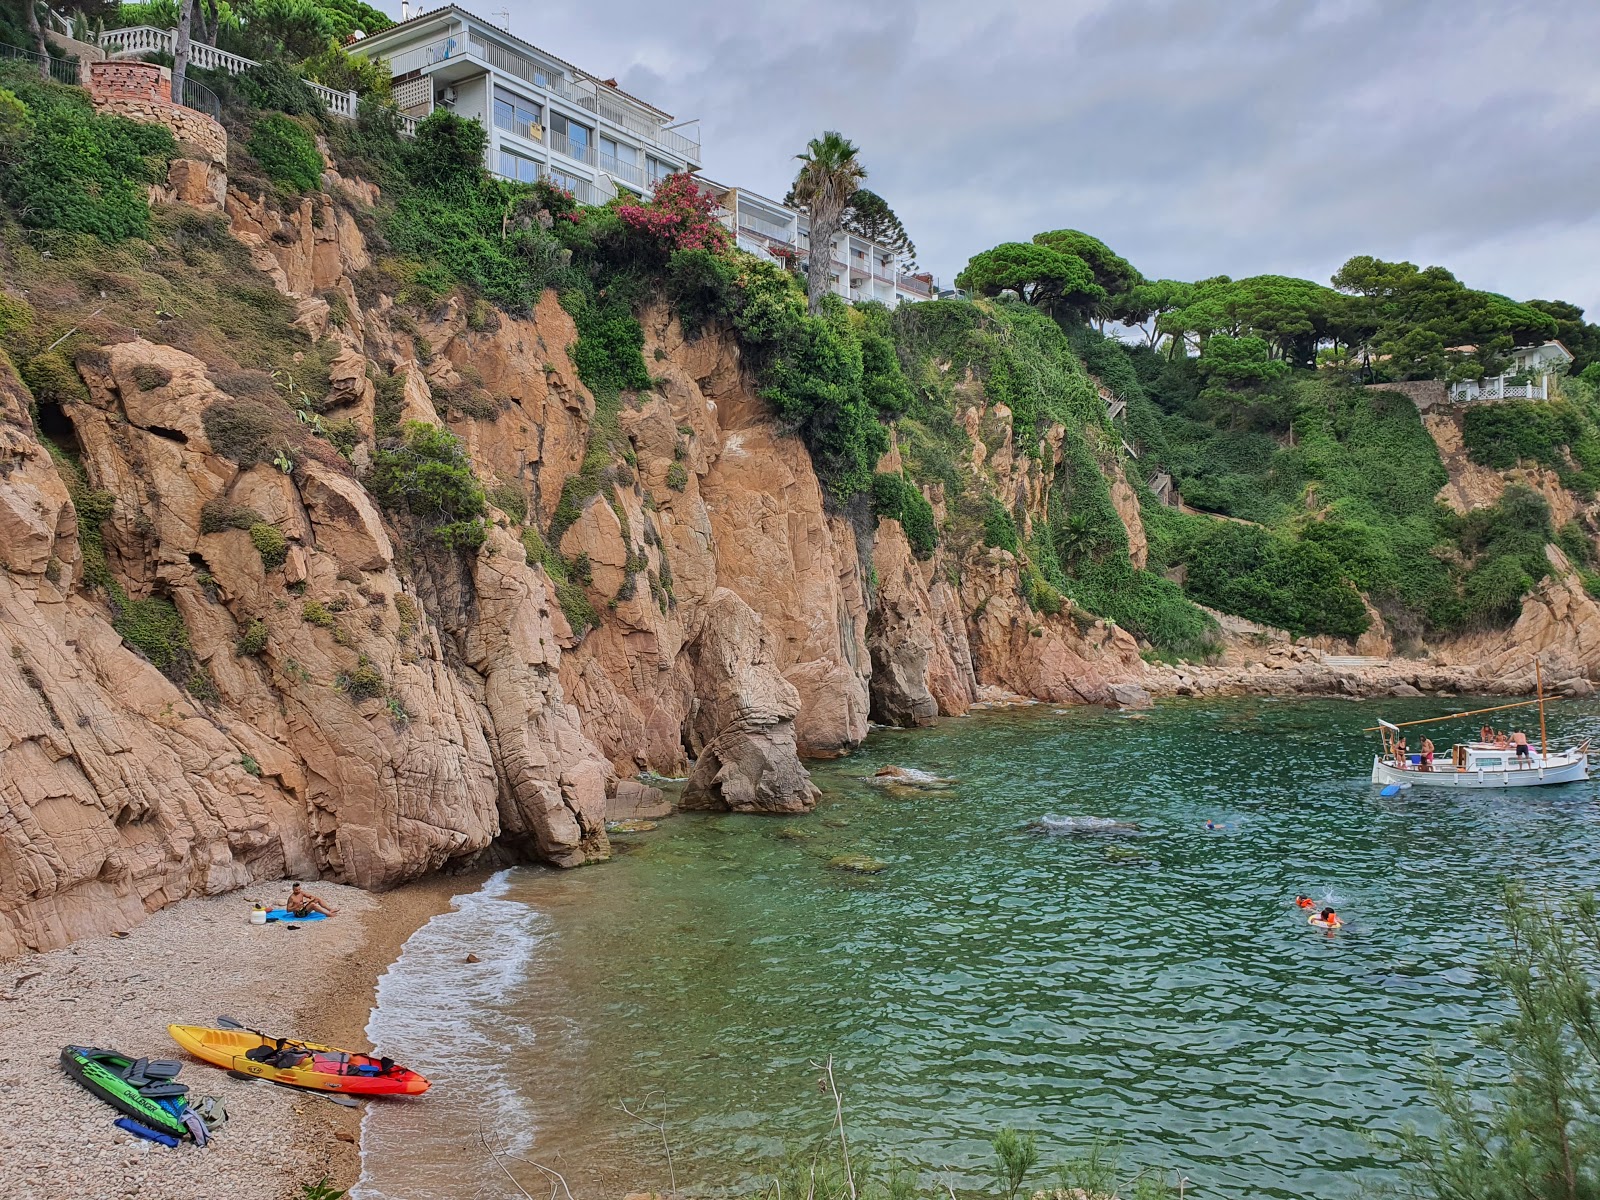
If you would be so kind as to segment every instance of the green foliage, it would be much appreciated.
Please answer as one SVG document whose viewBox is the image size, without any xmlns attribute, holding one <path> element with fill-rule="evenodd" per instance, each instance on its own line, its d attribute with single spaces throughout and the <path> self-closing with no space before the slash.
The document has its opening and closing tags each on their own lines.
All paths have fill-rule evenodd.
<svg viewBox="0 0 1600 1200">
<path fill-rule="evenodd" d="M 616 294 L 617 289 L 609 289 L 606 298 L 598 298 L 585 289 L 574 289 L 563 293 L 562 302 L 574 319 L 579 337 L 571 352 L 580 379 L 596 394 L 614 395 L 620 391 L 649 389 L 652 381 L 642 355 L 644 334 L 626 296 Z"/>
<path fill-rule="evenodd" d="M 174 603 L 165 597 L 153 596 L 136 600 L 128 598 L 119 587 L 114 587 L 112 603 L 114 612 L 113 627 L 126 642 L 138 650 L 155 666 L 171 676 L 174 671 L 187 663 L 190 645 L 185 625 Z"/>
<path fill-rule="evenodd" d="M 32 228 L 89 234 L 109 244 L 149 233 L 148 185 L 165 178 L 167 164 L 175 150 L 174 138 L 164 125 L 134 123 L 124 118 L 96 113 L 82 89 L 43 82 L 19 64 L 0 65 L 0 83 L 26 110 L 25 122 L 13 110 L 9 136 L 0 149 L 0 194 L 14 219 Z"/>
<path fill-rule="evenodd" d="M 682 492 L 686 488 L 688 480 L 688 471 L 681 463 L 673 462 L 667 469 L 665 480 L 667 486 L 672 490 Z"/>
<path fill-rule="evenodd" d="M 1406 1172 L 1410 1195 L 1438 1200 L 1481 1200 L 1488 1197 L 1528 1200 L 1580 1200 L 1600 1194 L 1600 1035 L 1593 1018 L 1599 994 L 1592 975 L 1600 961 L 1600 906 L 1591 892 L 1559 902 L 1537 902 L 1518 884 L 1505 887 L 1505 924 L 1507 932 L 1483 970 L 1510 1001 L 1510 1014 L 1481 1036 L 1493 1059 L 1494 1078 L 1453 1079 L 1436 1060 L 1429 1063 L 1428 1090 L 1443 1120 L 1436 1132 L 1424 1134 L 1411 1127 L 1395 1145 Z"/>
<path fill-rule="evenodd" d="M 258 761 L 253 756 L 247 755 L 243 755 L 239 762 L 239 766 L 247 773 L 258 779 L 262 776 L 262 770 Z"/>
<path fill-rule="evenodd" d="M 256 399 L 240 399 L 230 397 L 213 402 L 202 413 L 202 427 L 214 451 L 242 467 L 271 460 L 283 443 L 284 415 Z"/>
<path fill-rule="evenodd" d="M 900 520 L 912 550 L 916 558 L 925 559 L 931 555 L 938 542 L 934 510 L 919 488 L 899 474 L 878 473 L 874 476 L 872 486 L 873 510 L 876 517 Z M 1011 532 L 1014 540 L 1014 527 Z"/>
<path fill-rule="evenodd" d="M 1034 244 L 1044 246 L 1064 255 L 1074 256 L 1084 262 L 1091 270 L 1094 282 L 1110 299 L 1119 296 L 1145 281 L 1139 272 L 1125 259 L 1113 252 L 1104 242 L 1081 231 L 1065 229 L 1036 234 L 1032 240 Z"/>
<path fill-rule="evenodd" d="M 989 298 L 1008 292 L 1052 314 L 1085 310 L 1106 299 L 1105 289 L 1095 282 L 1093 268 L 1075 254 L 1061 252 L 1048 246 L 1028 243 L 1006 243 L 973 256 L 955 281 L 957 287 Z"/>
<path fill-rule="evenodd" d="M 1462 419 L 1463 442 L 1472 461 L 1497 469 L 1508 469 L 1525 460 L 1555 469 L 1565 486 L 1591 495 L 1600 485 L 1600 433 L 1593 419 L 1578 405 L 1563 401 L 1545 402 L 1510 402 L 1475 404 L 1467 408 Z"/>
<path fill-rule="evenodd" d="M 236 644 L 236 655 L 241 656 L 258 656 L 265 651 L 269 637 L 268 629 L 264 622 L 253 618 L 247 625 L 244 632 Z"/>
<path fill-rule="evenodd" d="M 299 192 L 315 190 L 319 186 L 324 163 L 313 136 L 295 120 L 280 113 L 271 113 L 256 121 L 248 143 L 249 150 L 273 182 Z"/>
<path fill-rule="evenodd" d="M 843 215 L 844 228 L 889 250 L 895 263 L 914 268 L 917 251 L 901 221 L 884 198 L 869 189 L 857 187 L 852 194 Z"/>
<path fill-rule="evenodd" d="M 1289 631 L 1296 636 L 1322 632 L 1354 640 L 1370 624 L 1361 599 L 1333 556 L 1313 542 L 1295 542 L 1254 526 L 1219 522 L 1192 547 L 1187 558 L 1189 592 L 1204 604 Z"/>
<path fill-rule="evenodd" d="M 555 585 L 558 603 L 574 635 L 580 638 L 589 630 L 599 625 L 599 615 L 584 589 L 588 565 L 584 563 L 576 570 L 542 539 L 536 529 L 530 526 L 524 529 L 522 537 L 527 564 L 542 566 Z"/>
<path fill-rule="evenodd" d="M 379 449 L 366 482 L 370 491 L 388 510 L 408 512 L 430 523 L 429 535 L 451 549 L 476 550 L 486 539 L 487 496 L 473 473 L 471 463 L 458 438 L 442 428 L 409 421 L 400 444 Z"/>
<path fill-rule="evenodd" d="M 997 1162 L 1000 1188 L 1005 1200 L 1014 1200 L 1030 1172 L 1037 1166 L 1039 1158 L 1036 1133 L 1021 1134 L 1009 1127 L 1003 1127 L 993 1137 L 991 1143 Z"/>
<path fill-rule="evenodd" d="M 1268 343 L 1262 338 L 1251 336 L 1236 338 L 1223 334 L 1216 334 L 1209 338 L 1197 364 L 1201 377 L 1225 388 L 1246 389 L 1266 384 L 1289 373 L 1289 364 L 1271 359 Z"/>
<path fill-rule="evenodd" d="M 264 568 L 271 570 L 282 565 L 287 558 L 288 542 L 284 534 L 271 524 L 260 522 L 249 526 L 249 535 L 252 543 L 259 554 Z"/>
<path fill-rule="evenodd" d="M 1015 554 L 1019 548 L 1018 532 L 1012 514 L 999 499 L 991 496 L 983 520 L 983 538 L 985 545 L 1005 550 Z"/>
<path fill-rule="evenodd" d="M 674 251 L 669 260 L 666 279 L 666 289 L 687 337 L 695 337 L 712 323 L 730 315 L 735 305 L 734 287 L 738 276 L 737 269 L 727 258 L 702 248 Z"/>
<path fill-rule="evenodd" d="M 19 374 L 37 403 L 60 405 L 76 401 L 85 402 L 90 396 L 76 369 L 63 353 L 55 349 L 26 360 L 21 365 Z"/>
<path fill-rule="evenodd" d="M 1196 341 L 1206 353 L 1213 337 L 1258 338 L 1267 344 L 1272 360 L 1308 367 L 1313 363 L 1315 346 L 1324 336 L 1351 336 L 1341 321 L 1349 306 L 1348 299 L 1322 285 L 1291 277 L 1268 275 L 1236 280 L 1221 276 L 1189 285 L 1181 297 L 1170 290 L 1147 294 L 1156 299 L 1176 299 L 1181 302 L 1156 320 L 1159 331 Z"/>
<path fill-rule="evenodd" d="M 356 666 L 350 671 L 340 673 L 335 679 L 336 686 L 345 692 L 356 703 L 383 696 L 387 690 L 385 681 L 381 673 L 366 654 L 359 654 Z"/>
<path fill-rule="evenodd" d="M 252 508 L 217 499 L 206 502 L 201 508 L 200 533 L 215 533 L 230 529 L 249 530 L 253 526 L 263 521 L 262 516 Z"/>
<path fill-rule="evenodd" d="M 360 98 L 374 100 L 385 103 L 391 99 L 392 79 L 386 63 L 365 57 L 350 56 L 338 40 L 330 40 L 319 53 L 306 59 L 300 67 L 305 77 L 339 91 L 355 91 Z"/>
<path fill-rule="evenodd" d="M 295 117 L 318 117 L 324 114 L 324 107 L 319 96 L 309 88 L 301 77 L 280 63 L 268 61 L 251 68 L 237 78 L 238 90 L 253 107 L 271 113 Z"/>
<path fill-rule="evenodd" d="M 302 620 L 309 624 L 326 629 L 332 629 L 335 623 L 333 613 L 320 601 L 312 600 L 304 603 L 301 613 Z"/>
<path fill-rule="evenodd" d="M 1570 521 L 1558 529 L 1554 540 L 1573 565 L 1581 567 L 1594 561 L 1595 554 L 1593 541 L 1578 522 Z"/>
</svg>

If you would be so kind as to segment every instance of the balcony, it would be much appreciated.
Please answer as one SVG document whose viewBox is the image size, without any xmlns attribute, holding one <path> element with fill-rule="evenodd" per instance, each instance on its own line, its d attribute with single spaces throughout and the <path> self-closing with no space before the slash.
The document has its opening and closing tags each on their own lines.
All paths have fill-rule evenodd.
<svg viewBox="0 0 1600 1200">
<path fill-rule="evenodd" d="M 546 130 L 546 142 L 552 150 L 578 162 L 592 166 L 597 165 L 597 155 L 593 144 L 575 142 L 567 135 L 550 130 Z"/>
<path fill-rule="evenodd" d="M 740 229 L 765 238 L 791 246 L 795 244 L 796 234 L 794 228 L 771 221 L 741 209 L 738 213 L 737 220 Z"/>
<path fill-rule="evenodd" d="M 1550 399 L 1549 375 L 1543 375 L 1537 381 L 1511 382 L 1511 377 L 1501 376 L 1479 380 L 1469 380 L 1456 383 L 1451 386 L 1449 395 L 1451 400 L 1458 403 L 1517 399 L 1534 400 L 1546 400 Z"/>
<path fill-rule="evenodd" d="M 617 158 L 609 154 L 599 153 L 597 163 L 600 170 L 605 172 L 614 178 L 641 188 L 645 187 L 645 171 L 635 162 L 629 162 Z"/>
</svg>

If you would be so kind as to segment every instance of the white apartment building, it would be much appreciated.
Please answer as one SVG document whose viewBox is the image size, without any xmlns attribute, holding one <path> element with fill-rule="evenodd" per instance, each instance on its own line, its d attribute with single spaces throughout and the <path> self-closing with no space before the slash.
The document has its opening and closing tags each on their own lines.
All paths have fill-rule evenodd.
<svg viewBox="0 0 1600 1200">
<path fill-rule="evenodd" d="M 604 203 L 622 191 L 647 196 L 661 177 L 701 165 L 698 136 L 674 123 L 672 116 L 618 89 L 613 80 L 601 80 L 452 3 L 411 18 L 403 5 L 401 24 L 352 44 L 350 53 L 387 62 L 392 76 L 395 102 L 403 115 L 420 120 L 440 106 L 481 123 L 489 134 L 486 165 L 492 173 L 527 183 L 543 177 L 573 192 L 582 204 Z"/>
<path fill-rule="evenodd" d="M 931 275 L 899 272 L 892 250 L 843 230 L 832 240 L 830 278 L 834 292 L 851 302 L 878 301 L 892 308 L 899 304 L 933 299 L 938 289 Z M 718 197 L 723 222 L 734 233 L 739 247 L 754 254 L 804 265 L 810 253 L 808 216 L 758 193 L 701 179 L 701 186 Z"/>
</svg>

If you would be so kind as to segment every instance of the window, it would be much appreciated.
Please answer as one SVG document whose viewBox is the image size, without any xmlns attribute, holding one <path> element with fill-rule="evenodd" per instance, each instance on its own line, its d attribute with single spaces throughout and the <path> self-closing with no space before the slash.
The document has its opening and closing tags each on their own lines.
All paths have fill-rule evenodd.
<svg viewBox="0 0 1600 1200">
<path fill-rule="evenodd" d="M 562 114 L 552 111 L 550 115 L 550 128 L 557 137 L 551 144 L 558 150 L 580 161 L 593 162 L 594 158 L 591 142 L 593 131 L 589 128 L 569 119 Z"/>
<path fill-rule="evenodd" d="M 538 176 L 538 165 L 534 159 L 502 149 L 498 152 L 497 173 L 506 178 L 528 183 L 534 182 Z"/>
<path fill-rule="evenodd" d="M 598 140 L 600 154 L 613 160 L 618 164 L 636 166 L 638 161 L 638 149 L 615 140 L 602 134 Z"/>
<path fill-rule="evenodd" d="M 669 175 L 676 173 L 679 169 L 676 165 L 658 159 L 654 157 L 647 157 L 647 176 L 649 185 L 652 189 L 663 179 Z"/>
<path fill-rule="evenodd" d="M 494 104 L 494 126 L 532 140 L 542 140 L 541 106 L 496 88 Z"/>
</svg>

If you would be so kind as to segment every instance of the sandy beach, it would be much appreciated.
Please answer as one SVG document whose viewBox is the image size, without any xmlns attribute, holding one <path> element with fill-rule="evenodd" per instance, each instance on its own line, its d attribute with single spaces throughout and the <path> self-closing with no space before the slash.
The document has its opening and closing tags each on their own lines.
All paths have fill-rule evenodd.
<svg viewBox="0 0 1600 1200">
<path fill-rule="evenodd" d="M 185 900 L 160 911 L 122 937 L 92 938 L 65 948 L 0 961 L 0 1100 L 9 1112 L 0 1129 L 0 1195 L 10 1200 L 72 1200 L 141 1197 L 150 1200 L 299 1200 L 302 1185 L 323 1179 L 347 1188 L 358 1178 L 360 1109 L 346 1109 L 312 1094 L 237 1079 L 183 1054 L 166 1033 L 167 1023 L 212 1024 L 219 1013 L 264 1030 L 361 1050 L 377 978 L 398 955 L 407 937 L 458 895 L 481 886 L 484 872 L 432 879 L 379 895 L 320 881 L 309 888 L 341 911 L 338 917 L 293 928 L 247 923 L 253 900 L 281 903 L 289 884 L 256 885 L 228 895 Z M 180 1078 L 194 1096 L 222 1097 L 232 1119 L 206 1149 L 187 1143 L 174 1150 L 132 1137 L 112 1124 L 118 1113 L 63 1074 L 57 1058 L 64 1044 L 85 1044 L 185 1062 Z"/>
</svg>

